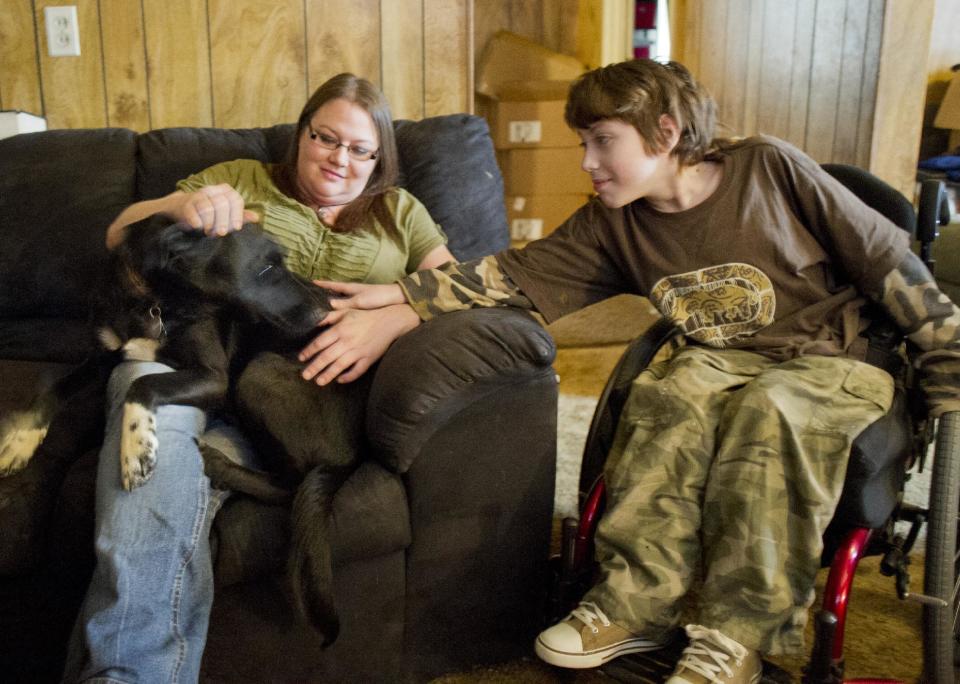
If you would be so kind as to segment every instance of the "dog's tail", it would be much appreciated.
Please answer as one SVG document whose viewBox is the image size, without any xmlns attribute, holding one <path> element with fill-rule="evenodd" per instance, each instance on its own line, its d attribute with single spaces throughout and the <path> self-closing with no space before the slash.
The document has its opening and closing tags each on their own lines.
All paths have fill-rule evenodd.
<svg viewBox="0 0 960 684">
<path fill-rule="evenodd" d="M 325 471 L 320 468 L 313 468 L 306 476 L 298 488 L 292 507 L 291 550 L 288 565 L 288 575 L 296 609 L 324 637 L 323 646 L 331 645 L 338 636 L 340 625 L 333 599 L 330 528 L 334 495 L 345 479 L 344 473 Z"/>
</svg>

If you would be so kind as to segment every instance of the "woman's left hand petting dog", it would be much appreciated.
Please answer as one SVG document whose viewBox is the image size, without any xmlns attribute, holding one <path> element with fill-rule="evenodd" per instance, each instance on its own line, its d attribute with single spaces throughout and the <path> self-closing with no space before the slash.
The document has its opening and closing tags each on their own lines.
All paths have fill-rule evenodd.
<svg viewBox="0 0 960 684">
<path fill-rule="evenodd" d="M 156 410 L 164 404 L 181 404 L 207 409 L 219 406 L 226 400 L 229 373 L 240 352 L 240 326 L 265 326 L 273 332 L 273 339 L 294 349 L 315 330 L 329 310 L 329 292 L 291 273 L 283 264 L 283 250 L 254 223 L 222 237 L 212 237 L 155 216 L 128 227 L 122 244 L 111 252 L 110 283 L 103 289 L 95 307 L 100 351 L 57 385 L 37 396 L 28 410 L 11 413 L 0 424 L 0 477 L 23 470 L 38 448 L 71 387 L 83 385 L 86 366 L 103 366 L 107 357 L 114 366 L 124 359 L 158 360 L 174 368 L 174 372 L 143 376 L 132 384 L 125 399 L 120 459 L 122 487 L 129 491 L 146 483 L 157 466 Z M 105 383 L 108 375 L 100 372 L 97 381 Z"/>
</svg>

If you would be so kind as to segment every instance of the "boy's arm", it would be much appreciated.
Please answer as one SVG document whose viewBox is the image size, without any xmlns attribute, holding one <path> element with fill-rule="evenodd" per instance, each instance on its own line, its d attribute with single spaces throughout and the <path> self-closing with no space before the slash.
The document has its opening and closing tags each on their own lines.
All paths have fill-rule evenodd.
<svg viewBox="0 0 960 684">
<path fill-rule="evenodd" d="M 960 410 L 960 309 L 941 291 L 927 268 L 915 254 L 908 252 L 900 264 L 883 278 L 880 291 L 875 297 L 912 342 L 923 351 L 916 363 L 921 375 L 920 382 L 932 413 L 937 416 L 947 411 Z"/>
<path fill-rule="evenodd" d="M 502 269 L 494 256 L 487 256 L 479 259 L 461 263 L 449 263 L 439 268 L 413 273 L 398 281 L 406 299 L 423 321 L 442 313 L 478 307 L 510 306 L 532 310 L 534 306 Z"/>
</svg>

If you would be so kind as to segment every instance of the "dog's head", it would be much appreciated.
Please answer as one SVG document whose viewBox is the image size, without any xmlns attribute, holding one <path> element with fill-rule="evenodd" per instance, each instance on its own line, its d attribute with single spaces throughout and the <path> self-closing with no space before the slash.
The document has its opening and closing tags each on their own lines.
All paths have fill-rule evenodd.
<svg viewBox="0 0 960 684">
<path fill-rule="evenodd" d="M 124 243 L 142 243 L 139 252 L 139 270 L 152 288 L 166 293 L 175 292 L 178 296 L 198 298 L 231 306 L 240 315 L 255 323 L 265 323 L 290 337 L 301 337 L 308 334 L 330 310 L 329 301 L 330 293 L 289 271 L 283 263 L 283 250 L 255 224 L 247 224 L 240 230 L 221 237 L 212 237 L 175 225 L 158 226 L 154 222 L 147 236 L 130 233 Z"/>
</svg>

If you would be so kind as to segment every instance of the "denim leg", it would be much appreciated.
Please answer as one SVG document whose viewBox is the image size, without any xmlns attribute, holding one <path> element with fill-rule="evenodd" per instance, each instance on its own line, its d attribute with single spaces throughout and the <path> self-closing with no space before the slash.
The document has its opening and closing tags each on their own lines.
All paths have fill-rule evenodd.
<svg viewBox="0 0 960 684">
<path fill-rule="evenodd" d="M 150 479 L 142 486 L 128 493 L 120 485 L 119 442 L 124 397 L 128 387 L 137 377 L 171 370 L 158 363 L 128 362 L 116 368 L 110 380 L 107 430 L 99 461 L 97 479 L 95 541 L 96 567 L 79 617 L 65 679 L 100 682 L 197 682 L 213 594 L 212 565 L 208 537 L 214 514 L 228 494 L 210 488 L 195 441 L 204 431 L 206 420 L 203 410 L 183 406 L 163 406 L 157 411 L 158 465 Z M 211 440 L 229 454 L 230 434 Z"/>
</svg>

